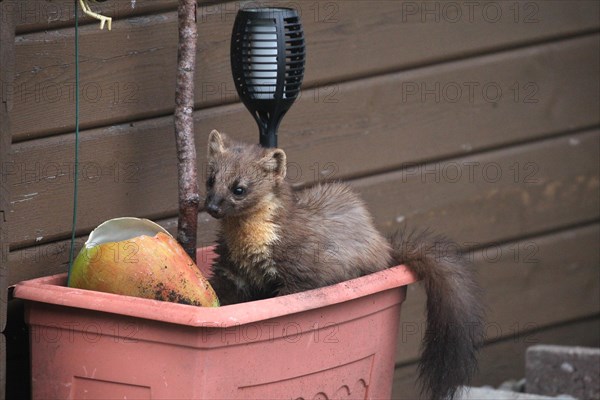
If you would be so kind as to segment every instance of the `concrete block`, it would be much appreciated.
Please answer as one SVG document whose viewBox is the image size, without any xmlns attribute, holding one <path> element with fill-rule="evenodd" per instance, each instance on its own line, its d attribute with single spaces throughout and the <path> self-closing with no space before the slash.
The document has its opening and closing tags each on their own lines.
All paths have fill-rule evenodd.
<svg viewBox="0 0 600 400">
<path fill-rule="evenodd" d="M 567 394 L 582 400 L 600 400 L 600 349 L 592 348 L 546 345 L 537 345 L 529 348 L 526 353 L 526 392 L 550 396 L 556 396 L 562 394 Z"/>
</svg>

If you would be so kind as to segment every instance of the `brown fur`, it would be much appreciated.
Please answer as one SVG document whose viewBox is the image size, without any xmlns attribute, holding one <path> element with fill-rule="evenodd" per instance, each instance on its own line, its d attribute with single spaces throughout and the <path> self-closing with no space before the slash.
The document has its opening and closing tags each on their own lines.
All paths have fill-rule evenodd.
<svg viewBox="0 0 600 400">
<path fill-rule="evenodd" d="M 453 396 L 458 386 L 466 383 L 476 367 L 475 352 L 482 338 L 482 313 L 477 285 L 461 257 L 445 239 L 424 234 L 408 236 L 400 232 L 390 242 L 375 229 L 372 219 L 364 204 L 348 186 L 340 183 L 324 184 L 294 193 L 285 179 L 286 154 L 280 149 L 264 149 L 258 146 L 234 142 L 213 130 L 209 138 L 209 168 L 205 208 L 212 216 L 221 219 L 221 228 L 216 251 L 219 256 L 213 267 L 211 282 L 223 305 L 294 293 L 340 282 L 385 269 L 400 263 L 406 263 L 424 282 L 428 296 L 428 323 L 420 369 L 424 394 L 436 400 Z"/>
</svg>

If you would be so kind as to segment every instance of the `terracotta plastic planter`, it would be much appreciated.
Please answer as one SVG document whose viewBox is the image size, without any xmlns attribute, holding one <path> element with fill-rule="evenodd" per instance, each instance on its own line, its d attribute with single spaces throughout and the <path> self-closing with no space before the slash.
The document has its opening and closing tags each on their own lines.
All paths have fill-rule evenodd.
<svg viewBox="0 0 600 400">
<path fill-rule="evenodd" d="M 413 274 L 401 265 L 378 273 L 324 288 L 288 296 L 212 309 L 70 288 L 65 287 L 66 273 L 19 283 L 14 290 L 15 297 L 26 300 L 26 320 L 30 327 L 33 399 L 103 399 L 107 398 L 164 399 L 381 399 L 390 398 L 401 304 L 405 298 L 406 285 L 415 282 Z M 198 259 L 204 269 L 213 256 L 211 249 L 199 249 Z"/>
</svg>

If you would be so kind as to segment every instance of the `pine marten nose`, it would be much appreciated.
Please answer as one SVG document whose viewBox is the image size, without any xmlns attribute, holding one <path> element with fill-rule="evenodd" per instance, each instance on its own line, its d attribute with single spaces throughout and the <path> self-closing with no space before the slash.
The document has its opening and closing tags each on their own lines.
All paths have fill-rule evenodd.
<svg viewBox="0 0 600 400">
<path fill-rule="evenodd" d="M 222 210 L 221 205 L 223 201 L 224 200 L 220 197 L 216 196 L 209 196 L 211 197 L 207 197 L 206 201 L 205 208 L 208 213 L 215 218 L 219 218 L 222 217 Z"/>
</svg>

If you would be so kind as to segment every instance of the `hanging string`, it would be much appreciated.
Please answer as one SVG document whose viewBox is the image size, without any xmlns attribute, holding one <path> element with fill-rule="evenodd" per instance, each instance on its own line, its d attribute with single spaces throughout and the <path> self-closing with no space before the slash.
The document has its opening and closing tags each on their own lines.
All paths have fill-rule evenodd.
<svg viewBox="0 0 600 400">
<path fill-rule="evenodd" d="M 80 82 L 79 75 L 79 37 L 78 14 L 78 0 L 74 0 L 75 24 L 75 108 L 75 146 L 74 165 L 73 210 L 72 228 L 71 235 L 69 261 L 68 278 L 67 282 L 69 282 L 74 258 L 77 215 L 77 211 L 79 164 L 79 117 L 80 111 L 79 86 Z"/>
</svg>

